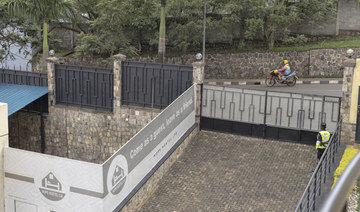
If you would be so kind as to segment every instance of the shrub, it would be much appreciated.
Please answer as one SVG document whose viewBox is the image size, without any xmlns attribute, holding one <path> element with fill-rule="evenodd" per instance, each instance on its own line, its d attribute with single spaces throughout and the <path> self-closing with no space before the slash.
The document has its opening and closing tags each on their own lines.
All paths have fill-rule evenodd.
<svg viewBox="0 0 360 212">
<path fill-rule="evenodd" d="M 334 187 L 334 186 L 342 173 L 353 158 L 358 152 L 359 151 L 358 149 L 350 148 L 346 148 L 344 152 L 343 156 L 338 167 L 334 173 L 334 183 L 332 187 Z"/>
</svg>

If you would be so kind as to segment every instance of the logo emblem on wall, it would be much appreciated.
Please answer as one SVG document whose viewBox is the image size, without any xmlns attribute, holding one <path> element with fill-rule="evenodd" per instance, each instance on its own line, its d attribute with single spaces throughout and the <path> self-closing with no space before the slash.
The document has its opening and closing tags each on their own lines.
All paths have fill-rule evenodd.
<svg viewBox="0 0 360 212">
<path fill-rule="evenodd" d="M 123 189 L 126 183 L 126 177 L 128 173 L 128 166 L 126 158 L 122 155 L 117 155 L 112 161 L 108 171 L 107 183 L 108 189 L 113 195 L 119 194 Z"/>
<path fill-rule="evenodd" d="M 112 183 L 111 182 L 112 187 L 111 192 L 114 194 L 118 194 L 122 189 L 125 183 L 126 179 L 124 171 L 124 169 L 123 169 L 117 165 L 116 165 L 114 173 L 113 172 Z"/>
<path fill-rule="evenodd" d="M 41 182 L 41 186 L 39 189 L 43 196 L 50 200 L 54 201 L 58 201 L 64 198 L 65 194 L 65 193 L 61 192 L 63 191 L 63 187 L 59 180 L 58 180 L 52 172 L 51 171 L 48 175 L 43 178 Z"/>
</svg>

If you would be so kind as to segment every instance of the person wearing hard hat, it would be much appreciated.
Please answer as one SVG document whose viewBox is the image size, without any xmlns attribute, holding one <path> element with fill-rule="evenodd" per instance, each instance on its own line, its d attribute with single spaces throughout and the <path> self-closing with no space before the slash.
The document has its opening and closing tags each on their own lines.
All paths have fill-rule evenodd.
<svg viewBox="0 0 360 212">
<path fill-rule="evenodd" d="M 283 78 L 281 77 L 285 75 L 286 76 L 290 74 L 291 72 L 290 66 L 289 65 L 288 60 L 284 60 L 284 66 L 280 69 L 278 69 L 278 74 L 279 72 L 278 76 L 280 80 L 281 79 Z"/>
</svg>

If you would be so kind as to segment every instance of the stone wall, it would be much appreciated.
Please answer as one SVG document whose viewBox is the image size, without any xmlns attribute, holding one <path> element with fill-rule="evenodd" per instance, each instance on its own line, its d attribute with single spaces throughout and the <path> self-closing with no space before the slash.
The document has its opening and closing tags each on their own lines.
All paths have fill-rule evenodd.
<svg viewBox="0 0 360 212">
<path fill-rule="evenodd" d="M 122 107 L 119 113 L 112 113 L 102 112 L 81 108 L 59 105 L 49 107 L 49 113 L 44 114 L 45 132 L 45 153 L 52 155 L 90 162 L 98 163 L 102 163 L 156 116 L 161 111 L 156 109 L 153 110 L 144 108 L 130 107 Z M 37 152 L 41 152 L 40 118 L 39 114 L 22 111 L 18 111 L 9 117 L 9 143 L 10 147 Z"/>
<path fill-rule="evenodd" d="M 14 148 L 32 151 L 37 152 L 41 152 L 41 145 L 40 122 L 40 114 L 23 111 L 18 111 L 10 116 L 8 120 L 9 132 L 9 146 Z"/>
<path fill-rule="evenodd" d="M 258 52 L 252 53 L 239 53 L 217 54 L 206 54 L 205 79 L 231 79 L 254 78 L 258 78 L 267 75 L 270 70 L 277 68 L 281 68 L 283 60 L 286 59 L 290 62 L 291 69 L 296 71 L 300 77 L 304 76 L 323 77 L 342 77 L 344 68 L 343 61 L 344 63 L 347 48 L 338 48 L 336 49 L 315 49 L 304 52 L 270 52 L 262 53 Z M 195 59 L 195 55 L 186 55 L 182 57 L 166 58 L 166 64 L 191 65 Z M 157 59 L 155 58 L 146 57 L 142 58 L 134 58 L 128 59 L 134 61 L 149 62 L 156 63 Z M 360 48 L 353 48 L 355 55 L 360 54 Z"/>
<path fill-rule="evenodd" d="M 350 122 L 351 97 L 352 92 L 352 87 L 354 70 L 356 62 L 355 59 L 347 59 L 344 63 L 345 67 L 344 72 L 343 82 L 341 106 L 341 112 L 343 120 L 343 122 L 341 128 L 341 142 L 347 144 L 354 144 L 355 140 L 356 125 L 355 124 Z"/>
<path fill-rule="evenodd" d="M 45 120 L 46 154 L 61 156 L 62 157 L 96 163 L 102 163 L 107 159 L 133 136 L 156 116 L 161 111 L 142 108 L 128 107 L 122 107 L 119 113 L 105 112 L 101 112 L 87 109 L 58 105 L 49 107 L 49 112 Z"/>
</svg>

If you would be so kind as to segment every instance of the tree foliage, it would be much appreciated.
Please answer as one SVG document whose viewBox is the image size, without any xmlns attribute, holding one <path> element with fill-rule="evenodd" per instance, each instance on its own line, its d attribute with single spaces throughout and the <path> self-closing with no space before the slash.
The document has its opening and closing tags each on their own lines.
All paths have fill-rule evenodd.
<svg viewBox="0 0 360 212">
<path fill-rule="evenodd" d="M 73 20 L 76 15 L 75 11 L 73 9 L 71 2 L 66 0 L 6 0 L 6 6 L 8 7 L 8 11 L 11 16 L 15 18 L 22 18 L 31 21 L 38 26 L 42 26 L 43 54 L 43 70 L 47 69 L 46 68 L 46 63 L 45 61 L 48 56 L 48 30 L 47 28 L 49 23 L 53 21 L 58 23 L 61 19 L 66 18 Z"/>
<path fill-rule="evenodd" d="M 81 41 L 75 50 L 78 56 L 87 57 L 109 57 L 120 52 L 130 56 L 147 51 L 155 53 L 159 44 L 159 34 L 161 3 L 165 3 L 165 0 L 0 0 L 10 2 L 13 6 L 11 12 L 19 15 L 20 11 L 29 20 L 27 25 L 36 24 L 39 29 L 43 28 L 40 24 L 45 21 L 53 25 L 62 17 L 69 17 L 70 11 L 76 11 L 76 14 L 72 14 L 72 22 L 79 29 Z M 206 0 L 207 4 L 206 17 L 206 44 L 225 43 L 230 46 L 240 40 L 259 40 L 271 48 L 277 43 L 291 44 L 298 43 L 304 43 L 307 39 L 302 35 L 297 35 L 292 32 L 295 26 L 302 24 L 317 24 L 330 16 L 336 9 L 337 0 L 302 0 L 295 3 L 285 0 Z M 166 46 L 174 52 L 180 54 L 201 50 L 203 35 L 204 0 L 166 0 Z M 73 10 L 64 10 L 59 7 L 57 11 L 52 9 L 59 3 L 72 3 Z M 245 42 L 241 42 L 243 47 Z"/>
<path fill-rule="evenodd" d="M 245 20 L 246 27 L 245 36 L 248 39 L 255 39 L 259 34 L 267 44 L 268 48 L 272 48 L 276 41 L 288 40 L 291 33 L 290 28 L 295 25 L 307 23 L 313 24 L 318 23 L 329 17 L 329 14 L 334 13 L 336 6 L 336 0 L 302 0 L 296 3 L 290 3 L 284 0 L 275 0 L 271 1 L 265 0 L 256 0 L 252 1 L 248 0 L 247 3 L 248 7 L 247 11 L 249 11 Z"/>
<path fill-rule="evenodd" d="M 151 33 L 157 28 L 156 23 L 152 18 L 156 6 L 153 1 L 135 0 L 99 0 L 95 7 L 97 14 L 93 15 L 94 19 L 89 21 L 90 26 L 88 34 L 83 33 L 79 36 L 82 38 L 82 44 L 76 48 L 77 53 L 78 55 L 88 57 L 93 56 L 108 57 L 121 52 L 122 53 L 128 55 L 136 55 L 141 46 L 143 40 L 149 39 L 149 30 Z"/>
<path fill-rule="evenodd" d="M 15 20 L 10 18 L 4 3 L 0 0 L 0 63 L 6 60 L 11 60 L 15 59 L 15 54 L 10 51 L 11 47 L 16 45 L 19 49 L 22 53 L 22 51 L 30 41 L 28 36 L 25 36 L 30 33 L 31 27 L 28 27 L 28 25 L 24 24 L 24 21 L 20 19 Z M 28 54 L 31 52 L 25 51 L 24 54 Z"/>
</svg>

